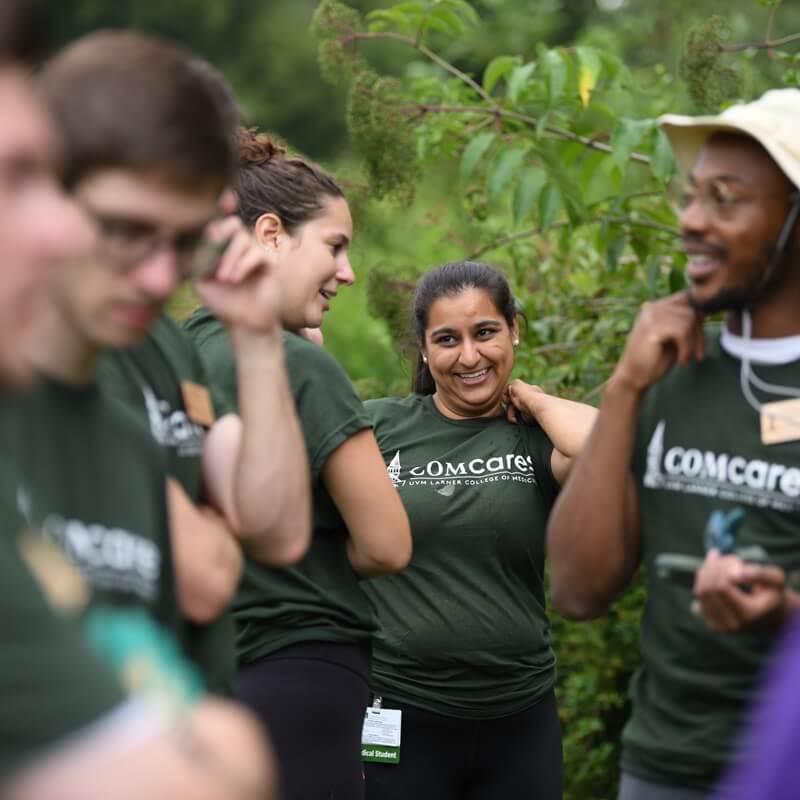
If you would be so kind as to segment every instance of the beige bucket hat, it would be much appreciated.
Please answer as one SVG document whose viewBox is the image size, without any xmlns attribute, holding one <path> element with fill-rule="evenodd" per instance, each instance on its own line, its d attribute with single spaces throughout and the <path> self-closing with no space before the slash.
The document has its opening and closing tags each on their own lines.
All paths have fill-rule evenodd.
<svg viewBox="0 0 800 800">
<path fill-rule="evenodd" d="M 681 171 L 686 175 L 690 172 L 702 147 L 711 135 L 717 132 L 737 132 L 752 137 L 763 146 L 795 186 L 800 187 L 800 89 L 786 88 L 771 90 L 755 101 L 732 106 L 716 116 L 686 116 L 670 114 L 661 116 L 658 121 L 668 138 Z"/>
</svg>

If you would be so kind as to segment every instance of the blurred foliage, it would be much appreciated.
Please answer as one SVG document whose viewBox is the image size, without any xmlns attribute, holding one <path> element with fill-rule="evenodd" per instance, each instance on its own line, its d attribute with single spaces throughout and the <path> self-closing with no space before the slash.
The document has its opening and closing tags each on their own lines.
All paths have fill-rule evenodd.
<svg viewBox="0 0 800 800">
<path fill-rule="evenodd" d="M 294 147 L 317 158 L 329 158 L 345 149 L 347 136 L 342 115 L 345 95 L 321 81 L 316 60 L 315 45 L 308 32 L 316 0 L 171 0 L 165 3 L 154 0 L 69 0 L 50 0 L 59 45 L 98 28 L 127 27 L 161 35 L 183 43 L 220 68 L 235 90 L 249 122 L 279 134 L 291 142 Z M 377 3 L 367 0 L 360 4 L 370 8 Z"/>
</svg>

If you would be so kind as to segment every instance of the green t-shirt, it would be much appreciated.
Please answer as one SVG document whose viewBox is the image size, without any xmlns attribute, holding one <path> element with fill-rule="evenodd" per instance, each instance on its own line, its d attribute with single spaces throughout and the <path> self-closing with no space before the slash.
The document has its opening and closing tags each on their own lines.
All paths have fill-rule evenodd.
<svg viewBox="0 0 800 800">
<path fill-rule="evenodd" d="M 162 314 L 141 344 L 135 348 L 109 351 L 103 354 L 98 364 L 97 379 L 112 395 L 123 401 L 148 427 L 154 439 L 164 448 L 170 475 L 180 482 L 189 497 L 198 501 L 202 492 L 202 454 L 206 430 L 203 426 L 192 420 L 186 410 L 181 384 L 186 381 L 205 387 L 207 383 L 199 357 L 191 342 L 178 325 L 167 314 Z"/>
<path fill-rule="evenodd" d="M 124 701 L 125 694 L 113 673 L 87 646 L 79 625 L 54 613 L 20 555 L 15 538 L 4 533 L 0 538 L 0 585 L 4 594 L 0 607 L 0 784 L 29 761 L 92 723 Z"/>
<path fill-rule="evenodd" d="M 91 653 L 81 634 L 81 619 L 60 619 L 50 612 L 29 571 L 20 567 L 19 544 L 24 533 L 41 545 L 41 537 L 76 566 L 88 589 L 88 612 L 144 612 L 147 619 L 176 637 L 180 635 L 180 620 L 175 591 L 164 487 L 164 457 L 149 435 L 129 413 L 94 384 L 76 388 L 43 378 L 31 392 L 3 401 L 0 417 L 0 564 L 0 583 L 7 594 L 0 620 L 0 738 L 15 737 L 8 749 L 8 765 L 87 723 L 118 703 L 123 690 Z M 65 583 L 50 567 L 37 572 L 37 581 L 51 588 Z M 51 686 L 45 684 L 48 657 Z M 3 723 L 14 726 L 7 735 Z M 4 740 L 0 752 L 7 758 Z"/>
<path fill-rule="evenodd" d="M 102 356 L 98 368 L 98 380 L 105 390 L 123 403 L 149 431 L 165 452 L 168 474 L 178 481 L 194 503 L 201 502 L 203 494 L 202 475 L 202 457 L 206 428 L 192 419 L 186 408 L 182 385 L 187 382 L 208 390 L 206 377 L 198 354 L 186 333 L 167 314 L 162 314 L 141 345 L 135 348 L 109 351 Z M 219 693 L 228 694 L 235 667 L 235 638 L 232 618 L 228 612 L 207 626 L 186 621 L 183 637 L 184 650 L 202 671 L 208 688 Z"/>
<path fill-rule="evenodd" d="M 633 464 L 638 489 L 647 598 L 641 632 L 642 666 L 631 683 L 632 715 L 623 735 L 623 769 L 654 782 L 704 789 L 711 786 L 729 757 L 755 684 L 775 642 L 778 627 L 766 624 L 735 634 L 713 633 L 691 609 L 693 575 L 680 567 L 683 559 L 704 557 L 704 532 L 709 515 L 715 510 L 744 509 L 745 517 L 738 535 L 738 548 L 761 548 L 768 561 L 785 569 L 791 583 L 796 584 L 800 562 L 800 440 L 766 446 L 761 443 L 759 416 L 741 394 L 739 361 L 722 350 L 717 333 L 708 333 L 705 359 L 696 364 L 675 368 L 647 394 L 639 417 Z M 757 376 L 773 384 L 797 386 L 800 364 L 756 365 Z M 781 398 L 761 396 L 762 402 Z"/>
<path fill-rule="evenodd" d="M 237 630 L 237 651 L 240 665 L 252 663 L 288 645 L 309 641 L 352 643 L 368 641 L 375 627 L 373 615 L 346 554 L 347 527 L 321 480 L 321 470 L 332 452 L 356 433 L 370 426 L 368 417 L 344 372 L 332 356 L 321 348 L 294 334 L 284 333 L 284 353 L 291 389 L 306 442 L 313 496 L 313 537 L 308 553 L 295 567 L 269 568 L 247 558 L 244 577 L 233 607 Z M 194 340 L 215 390 L 231 412 L 237 408 L 236 366 L 229 337 L 223 326 L 204 309 L 199 309 L 184 324 Z"/>
<path fill-rule="evenodd" d="M 392 398 L 366 402 L 389 473 L 399 491 L 410 520 L 414 546 L 412 559 L 405 571 L 361 583 L 378 616 L 379 632 L 373 642 L 373 677 L 376 693 L 450 717 L 495 718 L 523 711 L 554 685 L 555 669 L 544 591 L 545 524 L 558 488 L 549 467 L 553 446 L 539 426 L 512 425 L 503 417 L 452 420 L 438 412 L 431 396 L 412 395 L 400 400 Z"/>
<path fill-rule="evenodd" d="M 95 384 L 77 387 L 43 378 L 37 387 L 8 407 L 7 422 L 16 432 L 0 456 L 0 513 L 6 514 L 0 529 L 13 534 L 25 528 L 46 533 L 78 567 L 90 586 L 95 605 L 144 607 L 161 625 L 175 632 L 179 627 L 164 485 L 164 456 L 134 417 Z"/>
</svg>

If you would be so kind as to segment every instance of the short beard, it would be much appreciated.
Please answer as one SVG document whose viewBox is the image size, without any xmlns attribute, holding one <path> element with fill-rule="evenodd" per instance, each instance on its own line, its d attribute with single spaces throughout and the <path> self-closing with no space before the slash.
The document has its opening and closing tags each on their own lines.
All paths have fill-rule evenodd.
<svg viewBox="0 0 800 800">
<path fill-rule="evenodd" d="M 773 246 L 766 247 L 762 262 L 764 266 L 753 281 L 747 286 L 722 289 L 717 295 L 701 302 L 695 299 L 691 291 L 689 293 L 689 302 L 692 307 L 705 314 L 712 314 L 723 311 L 740 311 L 744 309 L 753 307 L 775 293 L 784 283 L 790 272 L 790 266 L 794 262 L 796 249 L 791 240 L 765 284 L 761 285 L 767 268 L 774 256 L 775 250 Z"/>
<path fill-rule="evenodd" d="M 740 310 L 748 306 L 755 291 L 755 286 L 730 289 L 724 289 L 716 295 L 704 301 L 697 300 L 690 291 L 688 298 L 690 305 L 696 310 L 708 315 L 723 311 Z"/>
</svg>

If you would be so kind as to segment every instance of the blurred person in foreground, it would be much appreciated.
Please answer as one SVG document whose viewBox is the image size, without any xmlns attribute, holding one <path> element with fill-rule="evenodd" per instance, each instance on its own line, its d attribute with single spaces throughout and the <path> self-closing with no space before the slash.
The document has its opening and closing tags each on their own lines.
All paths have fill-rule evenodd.
<svg viewBox="0 0 800 800">
<path fill-rule="evenodd" d="M 800 567 L 800 386 L 800 259 L 797 224 L 800 207 L 800 149 L 796 133 L 800 118 L 800 90 L 773 90 L 754 102 L 731 107 L 717 117 L 664 116 L 661 120 L 686 181 L 680 218 L 689 289 L 643 307 L 607 386 L 595 427 L 552 514 L 547 538 L 554 606 L 570 617 L 582 619 L 602 614 L 629 582 L 641 562 L 646 566 L 647 600 L 641 630 L 642 665 L 631 684 L 632 714 L 623 734 L 621 800 L 680 800 L 705 797 L 735 753 L 735 740 L 755 686 L 788 614 L 798 606 L 797 578 Z M 704 314 L 727 311 L 723 329 L 704 328 Z"/>
<path fill-rule="evenodd" d="M 757 703 L 751 714 L 748 726 L 739 744 L 737 759 L 720 784 L 712 797 L 717 800 L 796 800 L 800 784 L 800 697 L 797 691 L 797 677 L 800 666 L 800 619 L 796 616 L 788 626 L 780 646 L 774 653 L 771 664 L 765 673 Z"/>
<path fill-rule="evenodd" d="M 158 461 L 126 418 L 102 403 L 77 365 L 85 366 L 88 351 L 78 358 L 75 338 L 64 327 L 48 344 L 64 357 L 46 380 L 67 399 L 51 420 L 42 399 L 52 387 L 37 385 L 18 398 L 5 394 L 0 419 L 3 458 L 0 467 L 0 579 L 4 592 L 0 607 L 0 708 L 0 784 L 4 798 L 185 797 L 240 798 L 269 796 L 272 768 L 260 734 L 246 713 L 224 703 L 207 701 L 191 691 L 167 691 L 157 684 L 181 683 L 168 638 L 144 624 L 155 617 L 167 624 L 176 617 L 162 494 L 136 497 L 143 509 L 130 517 L 149 527 L 141 535 L 111 526 L 119 493 L 134 464 L 147 468 Z M 0 247 L 3 263 L 0 284 L 0 323 L 7 329 L 0 352 L 0 377 L 5 388 L 22 384 L 45 371 L 22 355 L 43 345 L 41 321 L 52 321 L 51 290 L 59 270 L 88 256 L 96 231 L 58 189 L 53 172 L 57 152 L 52 126 L 24 71 L 23 60 L 29 57 L 28 35 L 38 30 L 32 4 L 7 1 L 0 12 L 0 98 L 5 112 L 0 123 Z M 71 502 L 74 489 L 78 505 L 95 493 L 99 519 L 87 524 L 48 512 L 48 500 Z M 104 603 L 105 620 L 126 611 L 135 613 L 113 631 L 96 615 L 91 647 L 79 611 Z M 122 433 L 117 459 L 107 457 L 101 427 L 110 435 Z M 134 657 L 119 672 L 109 667 L 138 636 Z M 75 422 L 77 431 L 58 428 L 65 415 Z M 75 568 L 59 545 L 85 567 L 83 574 Z M 122 680 L 129 680 L 137 691 L 128 699 Z M 77 445 L 85 431 L 91 438 Z M 149 681 L 150 691 L 138 692 Z"/>
</svg>

